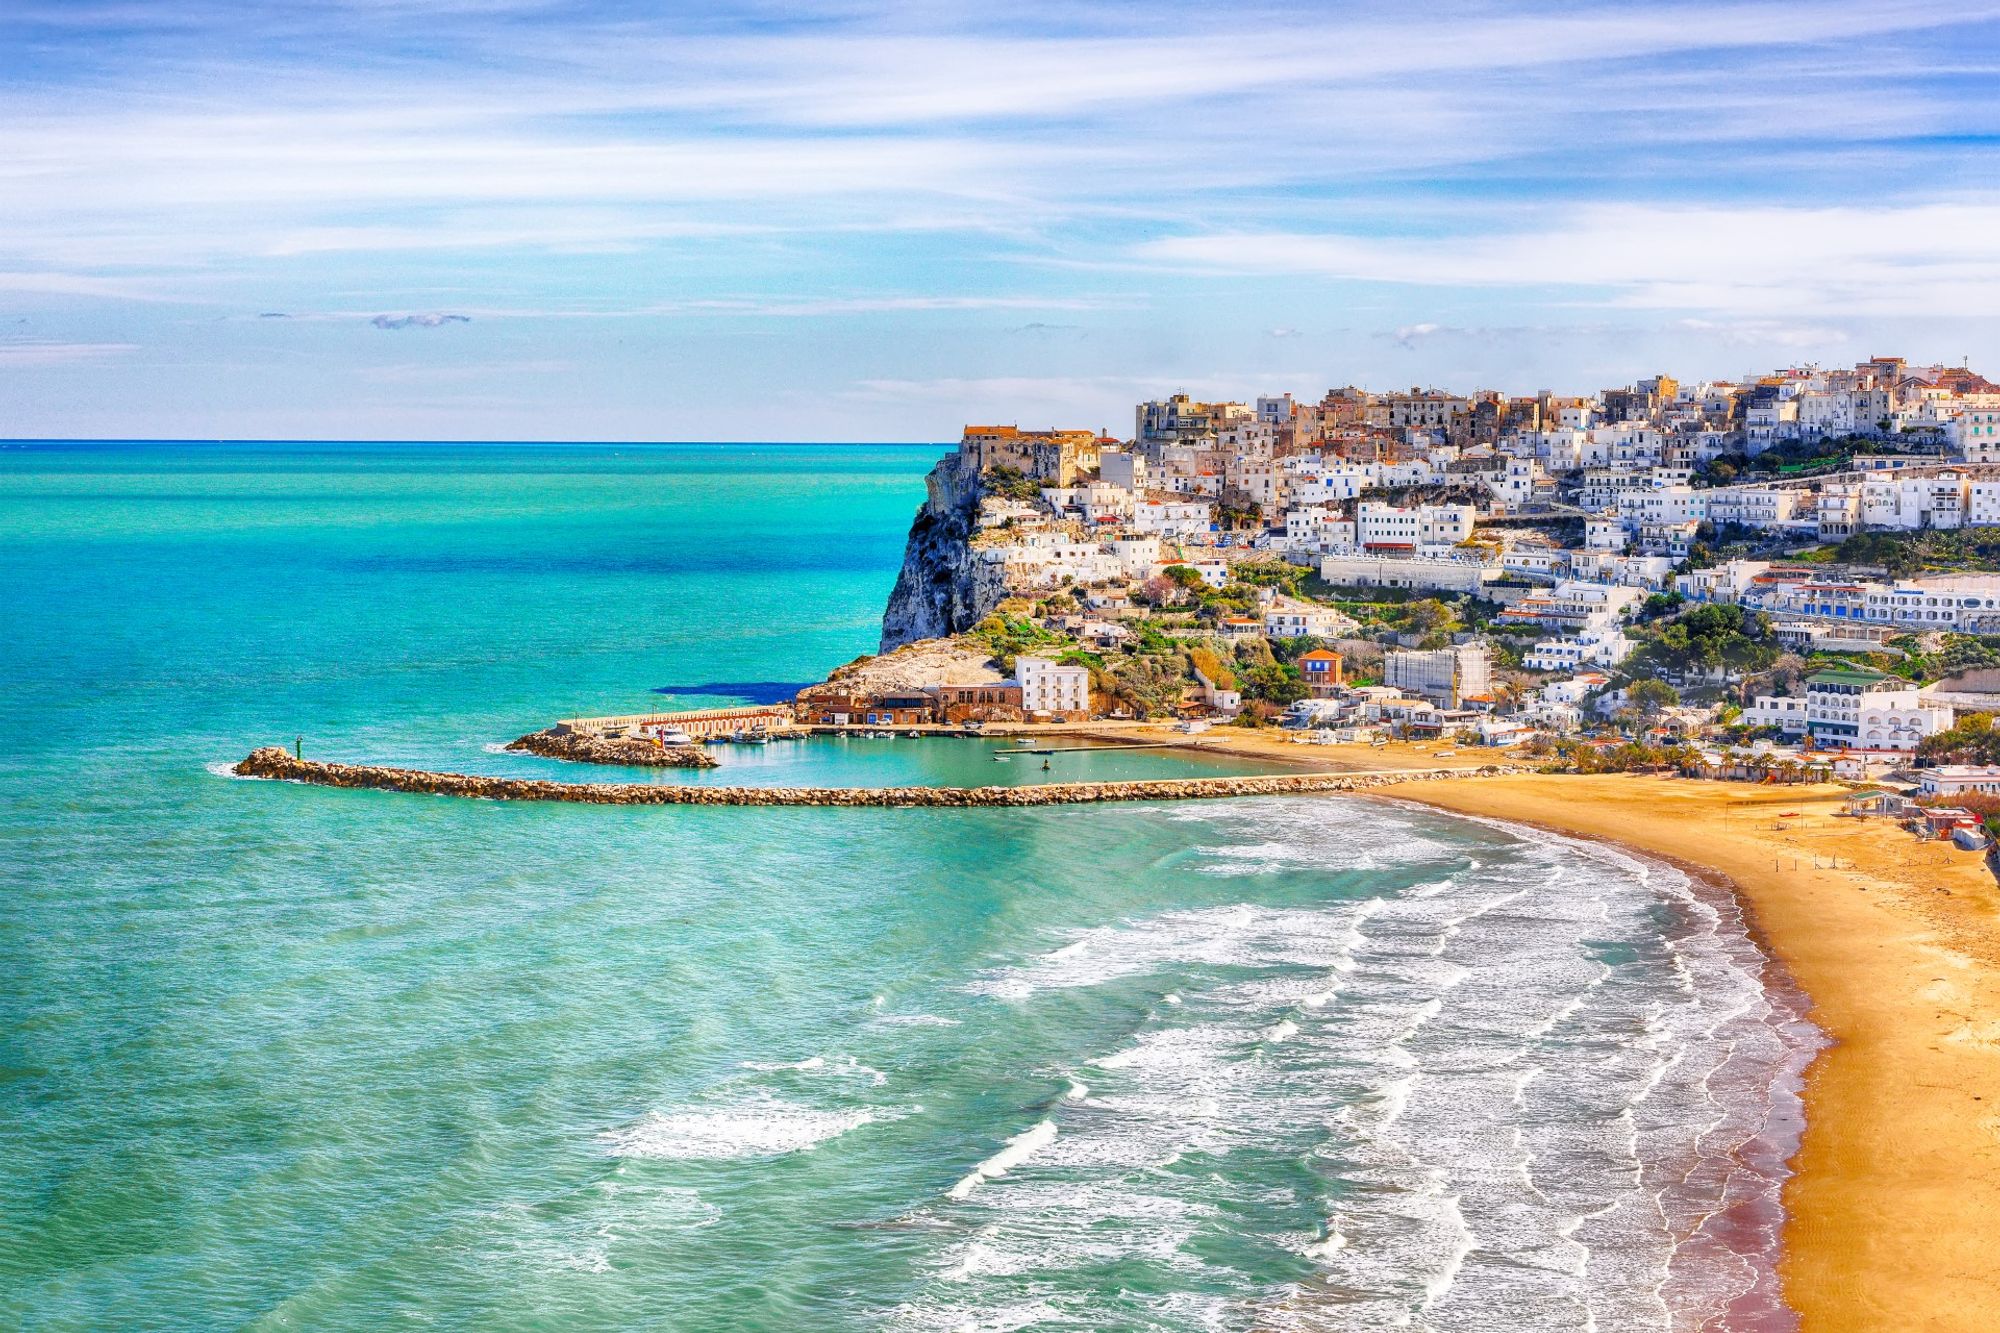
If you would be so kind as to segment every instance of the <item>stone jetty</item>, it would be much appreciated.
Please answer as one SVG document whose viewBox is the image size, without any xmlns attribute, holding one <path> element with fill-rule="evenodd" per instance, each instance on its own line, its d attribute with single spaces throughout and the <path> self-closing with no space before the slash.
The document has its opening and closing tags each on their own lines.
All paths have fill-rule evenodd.
<svg viewBox="0 0 2000 1333">
<path fill-rule="evenodd" d="M 520 737 L 506 746 L 508 750 L 529 752 L 546 757 L 604 765 L 690 768 L 703 769 L 717 767 L 717 761 L 698 745 L 661 745 L 650 739 L 626 736 L 603 736 L 561 725 Z"/>
<path fill-rule="evenodd" d="M 964 808 L 1037 806 L 1122 801 L 1165 801 L 1308 793 L 1349 792 L 1418 780 L 1527 771 L 1516 766 L 1358 773 L 1317 773 L 1100 782 L 1079 782 L 967 788 L 916 786 L 872 788 L 655 785 L 632 783 L 572 783 L 301 760 L 278 746 L 257 749 L 233 769 L 237 775 L 334 787 L 382 790 L 493 800 L 547 801 L 598 804 L 732 806 L 915 807 Z"/>
</svg>

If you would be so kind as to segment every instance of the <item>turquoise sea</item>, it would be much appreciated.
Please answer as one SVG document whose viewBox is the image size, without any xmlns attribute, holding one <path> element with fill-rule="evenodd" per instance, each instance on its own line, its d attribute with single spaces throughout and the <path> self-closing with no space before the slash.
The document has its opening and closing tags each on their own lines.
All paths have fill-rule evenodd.
<svg viewBox="0 0 2000 1333">
<path fill-rule="evenodd" d="M 302 739 L 309 756 L 550 775 L 567 767 L 492 748 L 557 716 L 768 700 L 871 648 L 934 448 L 777 446 L 133 445 L 0 444 L 0 1327 L 31 1329 L 1667 1329 L 1674 1315 L 1734 1328 L 1785 1328 L 1769 1269 L 1807 1031 L 1725 897 L 1670 868 L 1536 833 L 1348 797 L 973 811 L 544 807 L 240 782 L 219 771 L 256 745 Z M 731 781 L 1035 781 L 974 742 L 897 740 L 769 747 L 732 756 Z M 1134 753 L 1057 757 L 1057 778 L 1187 771 L 1189 759 Z"/>
</svg>

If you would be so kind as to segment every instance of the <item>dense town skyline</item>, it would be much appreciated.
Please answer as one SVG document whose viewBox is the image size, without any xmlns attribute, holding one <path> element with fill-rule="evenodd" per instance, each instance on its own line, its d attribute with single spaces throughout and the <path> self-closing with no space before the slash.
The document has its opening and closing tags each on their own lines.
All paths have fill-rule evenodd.
<svg viewBox="0 0 2000 1333">
<path fill-rule="evenodd" d="M 1134 399 L 1297 388 L 1321 380 L 1582 392 L 1668 369 L 1690 379 L 1787 361 L 1847 364 L 1892 347 L 1920 362 L 1996 362 L 2000 196 L 1962 183 L 1988 179 L 1996 112 L 1978 52 L 1991 48 L 2000 8 L 1851 3 L 1610 5 L 1443 4 L 1334 17 L 1287 5 L 1224 13 L 1190 6 L 934 8 L 917 17 L 847 5 L 642 12 L 608 3 L 353 3 L 313 6 L 9 6 L 0 26 L 0 283 L 0 436 L 944 440 L 968 419 L 1049 419 L 1113 425 Z"/>
</svg>

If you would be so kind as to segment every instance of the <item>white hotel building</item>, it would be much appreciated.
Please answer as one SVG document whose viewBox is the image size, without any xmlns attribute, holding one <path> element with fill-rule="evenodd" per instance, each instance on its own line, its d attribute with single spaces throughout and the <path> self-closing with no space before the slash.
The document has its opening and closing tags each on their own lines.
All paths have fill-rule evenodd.
<svg viewBox="0 0 2000 1333">
<path fill-rule="evenodd" d="M 1088 667 L 1057 664 L 1047 659 L 1022 655 L 1016 659 L 1015 674 L 1022 690 L 1022 707 L 1025 713 L 1087 718 L 1090 707 L 1090 673 Z"/>
<path fill-rule="evenodd" d="M 1408 509 L 1377 502 L 1360 502 L 1355 509 L 1355 544 L 1364 553 L 1413 553 L 1425 548 L 1450 547 L 1470 539 L 1475 529 L 1476 512 L 1471 505 L 1426 505 Z"/>
<path fill-rule="evenodd" d="M 1869 671 L 1830 670 L 1808 678 L 1805 696 L 1759 696 L 1739 719 L 1744 725 L 1777 727 L 1789 735 L 1809 734 L 1819 746 L 1902 753 L 1912 753 L 1924 738 L 1950 728 L 1954 720 L 1953 709 L 1927 699 L 1918 685 Z"/>
</svg>

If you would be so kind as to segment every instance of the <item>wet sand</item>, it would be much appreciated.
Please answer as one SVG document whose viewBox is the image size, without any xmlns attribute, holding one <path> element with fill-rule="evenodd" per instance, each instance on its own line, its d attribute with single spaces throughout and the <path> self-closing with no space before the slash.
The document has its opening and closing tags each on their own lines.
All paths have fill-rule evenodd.
<svg viewBox="0 0 2000 1333">
<path fill-rule="evenodd" d="M 1917 840 L 1888 821 L 1836 818 L 1848 791 L 1830 786 L 1781 788 L 1636 776 L 1517 775 L 1455 778 L 1387 788 L 1384 794 L 1600 839 L 1716 871 L 1736 887 L 1757 933 L 1812 1003 L 1811 1018 L 1833 1042 L 1807 1071 L 1805 1134 L 1784 1195 L 1787 1213 L 1779 1272 L 1786 1296 L 1807 1331 L 2000 1330 L 2000 894 L 1980 855 Z"/>
</svg>

